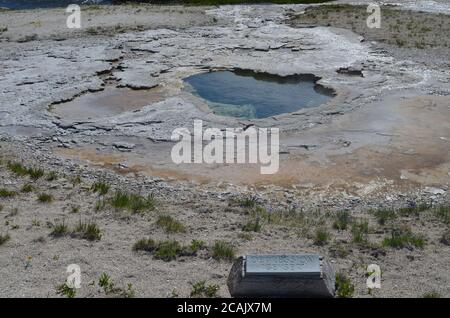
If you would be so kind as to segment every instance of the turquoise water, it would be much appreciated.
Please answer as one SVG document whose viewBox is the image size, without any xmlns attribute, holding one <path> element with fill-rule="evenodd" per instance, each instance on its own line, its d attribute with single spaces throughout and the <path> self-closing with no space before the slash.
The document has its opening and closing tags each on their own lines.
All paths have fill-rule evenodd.
<svg viewBox="0 0 450 318">
<path fill-rule="evenodd" d="M 218 115 L 245 118 L 264 118 L 281 114 L 294 112 L 300 109 L 318 106 L 328 101 L 333 95 L 331 91 L 320 87 L 315 84 L 316 78 L 311 75 L 296 75 L 284 77 L 262 73 L 256 73 L 244 70 L 238 71 L 219 71 L 199 74 L 188 77 L 185 81 L 192 93 L 206 100 L 210 108 Z"/>
<path fill-rule="evenodd" d="M 70 4 L 104 4 L 111 3 L 113 0 L 0 0 L 0 7 L 12 9 L 26 9 L 41 8 L 62 7 L 66 7 Z"/>
</svg>

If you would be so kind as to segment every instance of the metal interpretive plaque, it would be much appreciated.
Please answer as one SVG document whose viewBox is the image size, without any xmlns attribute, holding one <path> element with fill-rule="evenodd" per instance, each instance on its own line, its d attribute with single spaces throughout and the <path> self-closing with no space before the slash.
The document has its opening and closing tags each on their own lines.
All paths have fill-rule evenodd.
<svg viewBox="0 0 450 318">
<path fill-rule="evenodd" d="M 236 260 L 231 268 L 227 283 L 231 297 L 333 297 L 335 290 L 335 275 L 331 266 L 322 256 L 315 254 L 294 254 L 256 255 L 252 254 L 241 257 Z"/>
<path fill-rule="evenodd" d="M 296 254 L 294 255 L 247 255 L 245 259 L 245 275 L 289 275 L 320 278 L 321 272 L 321 257 L 316 254 Z"/>
</svg>

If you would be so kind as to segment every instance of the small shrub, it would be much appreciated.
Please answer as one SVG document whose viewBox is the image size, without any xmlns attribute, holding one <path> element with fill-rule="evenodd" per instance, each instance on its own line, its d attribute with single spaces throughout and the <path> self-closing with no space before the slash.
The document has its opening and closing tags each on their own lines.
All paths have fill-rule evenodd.
<svg viewBox="0 0 450 318">
<path fill-rule="evenodd" d="M 9 234 L 5 234 L 5 235 L 0 234 L 0 246 L 6 243 L 6 242 L 10 240 L 10 236 Z"/>
<path fill-rule="evenodd" d="M 180 245 L 177 241 L 173 240 L 168 240 L 170 241 L 164 241 L 159 243 L 153 255 L 154 259 L 159 259 L 167 262 L 176 259 L 176 258 L 182 250 L 181 246 Z"/>
<path fill-rule="evenodd" d="M 334 229 L 342 231 L 342 230 L 346 230 L 348 226 L 351 222 L 351 216 L 349 212 L 347 211 L 341 211 L 336 214 L 335 220 L 333 224 L 333 227 Z"/>
<path fill-rule="evenodd" d="M 168 233 L 182 233 L 186 232 L 186 229 L 184 225 L 180 222 L 176 220 L 172 217 L 168 215 L 163 215 L 158 217 L 158 219 L 156 223 L 157 226 L 162 228 Z"/>
<path fill-rule="evenodd" d="M 326 229 L 322 228 L 318 228 L 315 233 L 314 242 L 314 244 L 318 246 L 322 246 L 326 245 L 330 238 L 330 234 L 329 233 Z"/>
<path fill-rule="evenodd" d="M 91 190 L 95 193 L 100 193 L 98 194 L 103 195 L 107 194 L 110 188 L 110 185 L 104 182 L 97 182 L 92 185 Z"/>
<path fill-rule="evenodd" d="M 336 275 L 335 286 L 336 294 L 338 297 L 345 298 L 350 298 L 353 296 L 355 288 L 354 284 L 351 282 L 350 278 L 346 276 L 347 275 L 341 273 L 337 273 Z"/>
<path fill-rule="evenodd" d="M 53 197 L 50 194 L 42 193 L 38 195 L 38 201 L 42 203 L 50 203 L 53 201 Z"/>
<path fill-rule="evenodd" d="M 0 188 L 0 198 L 10 198 L 16 195 L 16 192 L 8 190 L 9 189 L 4 188 Z"/>
<path fill-rule="evenodd" d="M 186 256 L 195 256 L 199 250 L 203 249 L 205 248 L 205 244 L 203 241 L 199 240 L 192 240 L 191 244 L 189 246 L 183 247 L 183 249 L 181 253 L 181 255 Z"/>
<path fill-rule="evenodd" d="M 217 260 L 226 260 L 230 261 L 234 259 L 235 255 L 235 251 L 233 246 L 229 243 L 224 241 L 216 241 L 213 246 L 212 249 L 212 257 Z"/>
<path fill-rule="evenodd" d="M 190 295 L 192 297 L 205 297 L 210 298 L 217 297 L 217 291 L 218 291 L 220 287 L 216 284 L 212 284 L 206 285 L 206 281 L 202 281 L 196 282 L 196 283 L 192 285 L 192 289 Z"/>
<path fill-rule="evenodd" d="M 50 235 L 54 237 L 60 237 L 65 236 L 68 232 L 68 228 L 64 221 L 60 223 L 55 223 L 55 226 L 54 224 L 53 229 Z"/>
<path fill-rule="evenodd" d="M 397 229 L 393 229 L 391 233 L 390 237 L 386 237 L 383 241 L 383 246 L 385 246 L 399 249 L 407 247 L 410 248 L 415 247 L 419 248 L 423 248 L 425 244 L 425 238 L 421 235 L 416 235 L 412 233 L 410 229 L 404 228 L 399 228 Z"/>
<path fill-rule="evenodd" d="M 65 284 L 59 285 L 56 289 L 56 293 L 60 295 L 63 295 L 69 298 L 74 298 L 76 294 L 76 289 L 68 286 L 67 283 L 63 283 Z"/>
<path fill-rule="evenodd" d="M 155 241 L 151 239 L 142 239 L 138 241 L 133 245 L 133 250 L 136 251 L 141 251 L 152 252 L 156 249 L 157 245 Z"/>
</svg>

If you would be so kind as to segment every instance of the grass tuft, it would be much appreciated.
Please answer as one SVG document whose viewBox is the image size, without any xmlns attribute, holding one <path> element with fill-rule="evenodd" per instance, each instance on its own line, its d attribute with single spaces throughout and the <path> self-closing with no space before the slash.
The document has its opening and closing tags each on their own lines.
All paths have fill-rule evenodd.
<svg viewBox="0 0 450 318">
<path fill-rule="evenodd" d="M 423 248 L 425 244 L 425 238 L 421 235 L 417 235 L 412 233 L 410 229 L 406 228 L 397 228 L 392 230 L 390 237 L 386 237 L 383 241 L 383 246 L 395 248 L 399 249 L 407 247 L 408 248 L 416 247 L 419 248 Z"/>
<path fill-rule="evenodd" d="M 151 253 L 155 259 L 159 259 L 167 262 L 175 259 L 179 256 L 183 255 L 183 251 L 184 249 L 177 241 L 173 240 L 169 240 L 165 241 L 157 242 L 151 239 L 142 239 L 138 241 L 133 245 L 133 251 L 143 251 Z"/>
<path fill-rule="evenodd" d="M 75 229 L 75 230 L 73 234 L 78 236 L 82 239 L 84 239 L 92 241 L 100 240 L 102 236 L 101 230 L 100 229 L 96 223 L 92 222 L 84 222 L 80 221 Z"/>
<path fill-rule="evenodd" d="M 16 192 L 9 190 L 5 188 L 0 188 L 0 198 L 10 198 L 15 196 L 16 194 Z"/>
<path fill-rule="evenodd" d="M 406 206 L 399 209 L 398 210 L 398 214 L 405 217 L 412 216 L 419 216 L 421 212 L 431 209 L 431 205 L 425 203 L 421 203 L 417 204 L 416 202 L 411 202 Z"/>
<path fill-rule="evenodd" d="M 186 232 L 186 228 L 183 224 L 172 217 L 168 215 L 163 215 L 159 216 L 156 222 L 157 226 L 164 229 L 166 233 L 182 233 Z"/>
<path fill-rule="evenodd" d="M 448 205 L 440 205 L 434 208 L 434 214 L 441 220 L 445 223 L 450 223 L 450 206 Z"/>
<path fill-rule="evenodd" d="M 106 195 L 108 192 L 110 188 L 110 185 L 104 182 L 97 182 L 92 185 L 91 190 L 95 193 L 99 193 L 99 195 Z"/>
<path fill-rule="evenodd" d="M 28 169 L 28 175 L 29 175 L 31 179 L 35 180 L 39 179 L 44 176 L 44 170 L 37 168 L 33 167 Z"/>
<path fill-rule="evenodd" d="M 5 235 L 0 234 L 0 246 L 4 244 L 10 240 L 10 236 L 9 234 L 5 234 Z"/>
<path fill-rule="evenodd" d="M 152 239 L 140 239 L 140 240 L 136 242 L 133 246 L 133 251 L 139 251 L 152 252 L 156 249 L 157 245 L 155 241 Z"/>
<path fill-rule="evenodd" d="M 59 285 L 56 289 L 56 293 L 60 295 L 63 295 L 69 298 L 74 298 L 76 294 L 76 289 L 68 286 L 67 283 L 66 283 Z"/>
<path fill-rule="evenodd" d="M 159 259 L 167 262 L 170 261 L 174 260 L 179 255 L 182 250 L 181 246 L 180 245 L 177 241 L 173 240 L 167 240 L 169 241 L 164 241 L 159 243 L 153 255 L 154 259 Z"/>
<path fill-rule="evenodd" d="M 34 189 L 33 185 L 29 184 L 26 184 L 22 186 L 21 191 L 21 192 L 25 193 L 29 193 L 33 191 Z"/>
<path fill-rule="evenodd" d="M 230 261 L 234 259 L 235 255 L 235 250 L 233 246 L 229 243 L 224 241 L 216 241 L 213 246 L 212 249 L 212 257 L 217 260 L 225 260 Z"/>
<path fill-rule="evenodd" d="M 347 229 L 347 228 L 352 221 L 350 213 L 347 211 L 338 211 L 336 215 L 335 220 L 333 223 L 333 227 L 334 229 L 342 231 Z"/>
<path fill-rule="evenodd" d="M 330 238 L 330 233 L 324 228 L 318 228 L 315 233 L 314 240 L 314 244 L 318 246 L 322 246 L 326 245 Z"/>
<path fill-rule="evenodd" d="M 19 176 L 26 176 L 28 173 L 28 169 L 20 163 L 16 162 L 8 162 L 7 167 L 11 172 Z"/>
<path fill-rule="evenodd" d="M 206 281 L 202 280 L 192 285 L 192 289 L 190 295 L 190 297 L 211 298 L 217 297 L 217 291 L 218 291 L 220 287 L 216 284 L 212 284 L 206 285 Z"/>
<path fill-rule="evenodd" d="M 387 208 L 384 208 L 373 211 L 372 212 L 372 213 L 375 217 L 377 220 L 378 224 L 383 225 L 385 225 L 388 221 L 393 220 L 397 218 L 397 215 L 394 209 Z"/>
<path fill-rule="evenodd" d="M 204 241 L 194 239 L 189 246 L 187 246 L 183 247 L 181 254 L 181 255 L 186 256 L 194 256 L 198 254 L 196 253 L 200 250 L 204 249 L 206 245 L 205 245 Z"/>
<path fill-rule="evenodd" d="M 354 243 L 359 244 L 363 244 L 367 243 L 368 239 L 369 228 L 368 221 L 358 221 L 360 222 L 355 222 L 352 226 L 352 239 Z"/>
<path fill-rule="evenodd" d="M 342 273 L 337 273 L 336 275 L 335 286 L 336 294 L 338 297 L 345 298 L 352 298 L 355 290 L 355 286 L 351 281 L 349 277 Z"/>
<path fill-rule="evenodd" d="M 53 181 L 57 180 L 58 176 L 56 172 L 54 171 L 52 171 L 48 173 L 46 179 L 46 181 Z"/>
<path fill-rule="evenodd" d="M 60 223 L 55 223 L 55 226 L 54 224 L 53 229 L 50 235 L 54 237 L 61 237 L 65 236 L 68 232 L 68 228 L 64 221 Z"/>
<path fill-rule="evenodd" d="M 251 220 L 246 223 L 243 227 L 242 230 L 245 232 L 260 232 L 262 227 L 261 223 L 259 218 L 254 219 L 256 220 Z"/>
<path fill-rule="evenodd" d="M 50 194 L 42 193 L 38 195 L 38 201 L 41 203 L 50 203 L 53 201 L 53 197 Z"/>
<path fill-rule="evenodd" d="M 251 208 L 255 207 L 257 202 L 256 197 L 250 196 L 243 196 L 245 197 L 234 198 L 230 200 L 230 205 L 236 205 L 245 208 Z"/>
</svg>

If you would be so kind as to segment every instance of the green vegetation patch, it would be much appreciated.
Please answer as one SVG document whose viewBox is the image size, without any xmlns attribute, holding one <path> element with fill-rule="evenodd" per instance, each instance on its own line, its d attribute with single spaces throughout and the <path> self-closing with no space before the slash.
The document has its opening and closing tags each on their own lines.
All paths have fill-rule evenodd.
<svg viewBox="0 0 450 318">
<path fill-rule="evenodd" d="M 392 229 L 390 236 L 384 238 L 383 242 L 383 246 L 395 248 L 399 249 L 404 248 L 412 248 L 414 247 L 419 248 L 423 248 L 425 244 L 425 239 L 423 235 L 417 235 L 413 233 L 409 228 L 404 227 L 400 228 Z"/>
<path fill-rule="evenodd" d="M 208 298 L 212 298 L 217 297 L 217 292 L 220 288 L 219 285 L 215 284 L 206 284 L 206 281 L 202 280 L 197 282 L 192 285 L 192 289 L 190 295 L 191 297 Z"/>
<path fill-rule="evenodd" d="M 228 242 L 224 241 L 216 241 L 212 247 L 211 249 L 212 255 L 213 258 L 220 261 L 221 260 L 232 261 L 235 257 L 235 250 L 233 246 Z"/>
<path fill-rule="evenodd" d="M 175 219 L 171 216 L 167 215 L 163 215 L 159 216 L 156 222 L 156 225 L 161 228 L 163 228 L 166 233 L 182 233 L 186 232 L 186 227 L 180 222 Z"/>
<path fill-rule="evenodd" d="M 150 195 L 146 197 L 137 194 L 124 192 L 118 190 L 109 201 L 112 206 L 117 209 L 123 209 L 131 211 L 133 213 L 142 213 L 147 211 L 154 210 L 155 206 L 155 201 L 153 195 Z"/>
<path fill-rule="evenodd" d="M 345 298 L 352 298 L 355 290 L 355 287 L 350 278 L 346 275 L 342 273 L 336 273 L 335 282 L 335 286 L 336 294 L 338 297 Z"/>
</svg>

